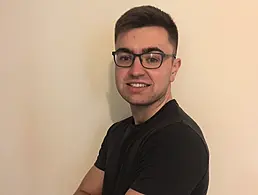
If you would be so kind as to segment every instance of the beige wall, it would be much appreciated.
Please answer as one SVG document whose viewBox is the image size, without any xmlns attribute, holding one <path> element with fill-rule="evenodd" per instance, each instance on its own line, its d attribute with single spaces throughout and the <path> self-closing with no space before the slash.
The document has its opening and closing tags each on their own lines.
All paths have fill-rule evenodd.
<svg viewBox="0 0 258 195">
<path fill-rule="evenodd" d="M 172 90 L 174 96 L 191 116 L 201 125 L 208 141 L 211 153 L 211 181 L 209 195 L 249 195 L 258 194 L 258 86 L 258 60 L 257 56 L 258 36 L 258 2 L 254 0 L 239 1 L 227 0 L 208 1 L 202 0 L 192 1 L 188 0 L 172 1 L 168 0 L 150 1 L 120 1 L 116 0 L 104 1 L 74 1 L 52 0 L 39 1 L 27 0 L 0 0 L 0 164 L 0 194 L 10 195 L 14 194 L 25 195 L 71 195 L 94 160 L 105 132 L 112 122 L 129 115 L 128 106 L 122 101 L 115 91 L 112 74 L 113 29 L 115 20 L 127 9 L 133 6 L 148 3 L 157 5 L 172 15 L 178 24 L 180 32 L 180 44 L 179 55 L 182 59 L 183 65 Z"/>
</svg>

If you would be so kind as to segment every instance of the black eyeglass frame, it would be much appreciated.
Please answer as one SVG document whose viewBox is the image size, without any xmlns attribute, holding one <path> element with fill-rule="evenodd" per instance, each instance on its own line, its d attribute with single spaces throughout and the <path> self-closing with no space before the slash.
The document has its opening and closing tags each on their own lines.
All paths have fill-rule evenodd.
<svg viewBox="0 0 258 195">
<path fill-rule="evenodd" d="M 141 64 L 144 68 L 149 69 L 156 69 L 160 68 L 163 63 L 165 57 L 174 57 L 172 58 L 176 59 L 176 54 L 168 54 L 161 52 L 155 51 L 149 52 L 145 52 L 138 54 L 136 54 L 132 52 L 123 52 L 126 53 L 133 55 L 132 63 L 128 66 L 121 66 L 117 64 L 116 59 L 116 54 L 122 51 L 116 50 L 118 51 L 114 51 L 113 50 L 112 55 L 114 59 L 114 63 L 115 61 L 116 66 L 123 68 L 128 68 L 132 66 L 135 61 L 136 57 L 139 57 Z M 162 56 L 162 58 L 159 66 L 157 67 L 152 68 L 148 67 L 146 67 L 143 65 L 141 56 L 147 54 L 158 54 Z"/>
</svg>

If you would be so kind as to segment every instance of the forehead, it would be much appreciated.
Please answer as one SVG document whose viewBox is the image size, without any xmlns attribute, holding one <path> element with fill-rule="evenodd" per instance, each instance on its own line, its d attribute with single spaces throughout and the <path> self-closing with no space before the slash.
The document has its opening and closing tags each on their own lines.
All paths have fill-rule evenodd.
<svg viewBox="0 0 258 195">
<path fill-rule="evenodd" d="M 165 52 L 171 52 L 173 51 L 173 47 L 171 43 L 170 44 L 168 35 L 167 31 L 164 28 L 160 27 L 143 27 L 141 28 L 136 28 L 123 33 L 119 34 L 115 45 L 116 49 L 121 48 L 127 48 L 131 50 L 136 53 L 138 53 L 142 52 L 142 49 L 152 47 L 157 47 Z"/>
</svg>

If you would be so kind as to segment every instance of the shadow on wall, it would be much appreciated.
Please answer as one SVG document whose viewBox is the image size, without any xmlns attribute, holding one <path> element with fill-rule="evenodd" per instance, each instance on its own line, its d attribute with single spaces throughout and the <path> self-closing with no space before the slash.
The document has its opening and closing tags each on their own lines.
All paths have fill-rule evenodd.
<svg viewBox="0 0 258 195">
<path fill-rule="evenodd" d="M 109 80 L 109 89 L 107 93 L 106 92 L 106 96 L 109 106 L 110 115 L 112 122 L 116 122 L 128 117 L 129 115 L 130 117 L 131 113 L 129 105 L 120 95 L 117 90 L 115 82 L 115 66 L 114 62 L 110 62 L 109 65 Z"/>
</svg>

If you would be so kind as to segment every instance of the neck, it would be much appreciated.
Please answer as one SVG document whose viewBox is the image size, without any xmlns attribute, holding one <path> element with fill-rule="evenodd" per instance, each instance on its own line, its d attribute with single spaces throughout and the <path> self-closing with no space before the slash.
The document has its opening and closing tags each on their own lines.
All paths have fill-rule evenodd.
<svg viewBox="0 0 258 195">
<path fill-rule="evenodd" d="M 144 106 L 132 105 L 131 104 L 131 109 L 132 115 L 134 119 L 136 125 L 142 123 L 146 121 L 158 112 L 168 101 L 172 100 L 172 98 L 171 94 L 168 94 L 168 95 L 149 105 Z"/>
</svg>

